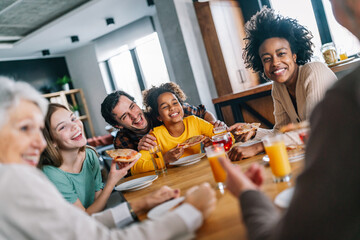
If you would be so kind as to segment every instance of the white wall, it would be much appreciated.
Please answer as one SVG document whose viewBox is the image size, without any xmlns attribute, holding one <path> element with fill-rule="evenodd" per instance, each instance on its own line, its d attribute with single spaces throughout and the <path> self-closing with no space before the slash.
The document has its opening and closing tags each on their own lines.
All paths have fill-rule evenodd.
<svg viewBox="0 0 360 240">
<path fill-rule="evenodd" d="M 106 60 L 115 55 L 119 53 L 120 49 L 123 45 L 129 45 L 130 48 L 133 48 L 132 43 L 135 40 L 146 36 L 154 32 L 154 30 L 149 17 L 144 17 L 132 23 L 110 33 L 99 38 L 94 41 L 98 62 Z"/>
<path fill-rule="evenodd" d="M 192 69 L 195 78 L 196 86 L 200 96 L 201 103 L 205 105 L 208 110 L 215 114 L 216 114 L 212 99 L 217 97 L 217 94 L 209 62 L 207 56 L 199 25 L 197 19 L 195 11 L 192 0 L 172 0 L 174 1 L 186 47 Z"/>
<path fill-rule="evenodd" d="M 106 92 L 97 60 L 94 44 L 90 44 L 75 50 L 66 53 L 65 56 L 67 64 L 73 83 L 74 87 L 83 89 L 84 94 L 86 99 L 90 114 L 94 126 L 95 134 L 98 135 L 102 135 L 106 134 L 105 128 L 106 124 L 101 115 L 101 104 L 106 95 Z"/>
</svg>

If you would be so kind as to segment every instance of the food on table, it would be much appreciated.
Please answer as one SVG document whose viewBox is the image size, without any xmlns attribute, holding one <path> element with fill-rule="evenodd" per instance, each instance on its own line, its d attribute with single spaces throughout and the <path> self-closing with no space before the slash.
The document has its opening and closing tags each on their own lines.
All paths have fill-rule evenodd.
<svg viewBox="0 0 360 240">
<path fill-rule="evenodd" d="M 132 149 L 115 149 L 111 150 L 107 150 L 106 152 L 114 161 L 123 162 L 131 162 L 136 160 L 140 158 L 141 156 L 142 155 L 138 152 Z"/>
<path fill-rule="evenodd" d="M 243 125 L 234 132 L 237 135 L 241 135 L 249 132 L 253 130 L 255 130 L 259 128 L 261 124 L 259 123 L 246 123 Z"/>
<path fill-rule="evenodd" d="M 186 148 L 197 145 L 198 144 L 202 142 L 206 139 L 206 136 L 202 135 L 197 135 L 199 136 L 194 136 L 188 139 L 182 143 L 178 144 L 178 147 L 182 148 Z"/>
<path fill-rule="evenodd" d="M 280 132 L 284 133 L 286 132 L 293 131 L 305 128 L 308 128 L 309 126 L 309 122 L 307 121 L 302 121 L 304 122 L 296 123 L 291 123 L 280 128 Z"/>
</svg>

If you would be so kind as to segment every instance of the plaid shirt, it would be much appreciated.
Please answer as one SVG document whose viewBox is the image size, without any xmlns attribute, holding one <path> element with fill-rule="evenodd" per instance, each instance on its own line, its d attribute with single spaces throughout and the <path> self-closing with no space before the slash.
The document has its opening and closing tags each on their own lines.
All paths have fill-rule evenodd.
<svg viewBox="0 0 360 240">
<path fill-rule="evenodd" d="M 114 147 L 117 149 L 129 148 L 137 151 L 139 141 L 145 134 L 139 134 L 124 128 L 120 130 L 117 133 L 116 137 L 114 139 Z M 204 105 L 200 105 L 197 107 L 191 105 L 187 103 L 183 103 L 184 117 L 191 116 L 189 115 L 194 115 L 203 119 L 204 119 L 205 113 L 206 113 L 206 109 Z M 148 113 L 144 113 L 150 127 L 149 129 L 151 129 L 159 125 L 159 122 L 157 122 L 153 120 L 151 120 Z"/>
</svg>

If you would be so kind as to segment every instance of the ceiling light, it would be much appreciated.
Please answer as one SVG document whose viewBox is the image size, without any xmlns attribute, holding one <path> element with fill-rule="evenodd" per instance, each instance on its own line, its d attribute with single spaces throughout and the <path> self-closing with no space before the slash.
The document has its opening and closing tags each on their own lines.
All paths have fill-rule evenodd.
<svg viewBox="0 0 360 240">
<path fill-rule="evenodd" d="M 79 42 L 79 37 L 76 35 L 74 35 L 70 37 L 71 39 L 71 41 L 72 43 Z"/>
<path fill-rule="evenodd" d="M 42 49 L 42 54 L 43 56 L 47 56 L 50 55 L 50 50 L 48 49 L 44 49 L 43 51 Z"/>
<path fill-rule="evenodd" d="M 115 23 L 113 18 L 106 18 L 106 25 L 108 26 L 116 24 Z"/>
</svg>

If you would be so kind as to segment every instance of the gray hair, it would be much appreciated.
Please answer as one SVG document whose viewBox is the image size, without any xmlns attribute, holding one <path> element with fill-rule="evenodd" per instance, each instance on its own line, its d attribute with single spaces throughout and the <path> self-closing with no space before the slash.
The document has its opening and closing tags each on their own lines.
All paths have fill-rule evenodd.
<svg viewBox="0 0 360 240">
<path fill-rule="evenodd" d="M 35 89 L 29 84 L 25 82 L 18 81 L 16 82 L 11 79 L 6 77 L 0 76 L 0 127 L 3 125 L 8 115 L 7 113 L 10 109 L 18 104 L 20 100 L 26 100 L 30 101 L 34 103 L 38 106 L 45 117 L 47 112 L 48 106 L 48 101 Z"/>
</svg>

